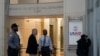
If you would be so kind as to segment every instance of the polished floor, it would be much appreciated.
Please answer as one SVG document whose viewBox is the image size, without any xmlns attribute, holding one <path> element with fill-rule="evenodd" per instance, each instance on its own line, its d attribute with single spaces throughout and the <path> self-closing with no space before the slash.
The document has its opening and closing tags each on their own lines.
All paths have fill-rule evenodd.
<svg viewBox="0 0 100 56">
<path fill-rule="evenodd" d="M 64 56 L 64 55 L 63 51 L 59 50 L 54 50 L 52 54 L 52 56 Z M 26 52 L 26 48 L 23 48 L 20 52 L 20 56 L 29 56 Z M 37 56 L 38 56 L 38 55 L 37 54 Z"/>
</svg>

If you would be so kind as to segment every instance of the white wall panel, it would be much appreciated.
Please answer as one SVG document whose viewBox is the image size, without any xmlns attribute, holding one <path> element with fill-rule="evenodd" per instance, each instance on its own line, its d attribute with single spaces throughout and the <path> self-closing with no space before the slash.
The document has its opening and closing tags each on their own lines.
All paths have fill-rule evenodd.
<svg viewBox="0 0 100 56">
<path fill-rule="evenodd" d="M 50 3 L 36 4 L 22 4 L 14 5 L 10 5 L 9 12 L 9 16 L 31 16 L 44 15 L 56 15 L 63 14 L 63 2 L 59 2 L 57 3 Z"/>
</svg>

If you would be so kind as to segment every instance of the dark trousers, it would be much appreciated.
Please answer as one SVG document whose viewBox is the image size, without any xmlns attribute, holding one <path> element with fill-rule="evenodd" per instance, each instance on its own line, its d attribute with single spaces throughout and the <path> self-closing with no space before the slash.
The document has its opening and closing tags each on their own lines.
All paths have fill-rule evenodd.
<svg viewBox="0 0 100 56">
<path fill-rule="evenodd" d="M 8 47 L 8 56 L 18 56 L 18 50 L 14 49 L 15 48 Z"/>
<path fill-rule="evenodd" d="M 42 46 L 41 51 L 42 56 L 51 56 L 50 53 L 50 48 L 48 47 L 43 47 Z"/>
</svg>

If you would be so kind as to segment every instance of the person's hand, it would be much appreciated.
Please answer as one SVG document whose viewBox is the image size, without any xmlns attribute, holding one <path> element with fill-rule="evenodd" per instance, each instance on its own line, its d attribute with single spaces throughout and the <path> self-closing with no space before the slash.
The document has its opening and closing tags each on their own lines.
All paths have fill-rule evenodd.
<svg viewBox="0 0 100 56">
<path fill-rule="evenodd" d="M 16 47 L 16 50 L 20 50 L 20 48 L 18 47 Z"/>
</svg>

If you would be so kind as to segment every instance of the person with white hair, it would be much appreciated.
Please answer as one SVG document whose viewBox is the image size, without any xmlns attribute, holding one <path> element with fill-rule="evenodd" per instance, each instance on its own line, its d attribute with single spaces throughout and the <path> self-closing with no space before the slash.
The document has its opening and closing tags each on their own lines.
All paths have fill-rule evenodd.
<svg viewBox="0 0 100 56">
<path fill-rule="evenodd" d="M 32 33 L 29 37 L 28 42 L 26 53 L 30 54 L 28 55 L 31 56 L 37 56 L 37 52 L 38 46 L 36 38 L 37 33 L 37 29 L 32 29 Z"/>
</svg>

